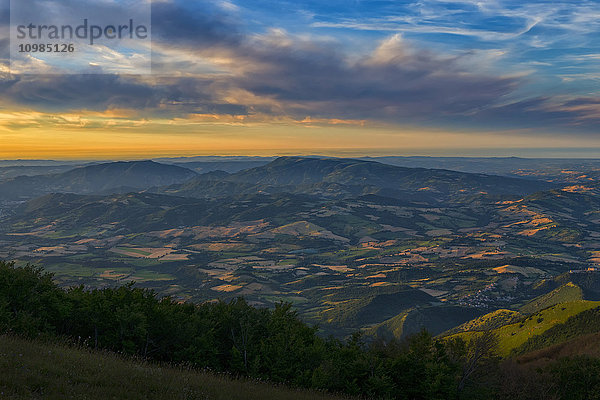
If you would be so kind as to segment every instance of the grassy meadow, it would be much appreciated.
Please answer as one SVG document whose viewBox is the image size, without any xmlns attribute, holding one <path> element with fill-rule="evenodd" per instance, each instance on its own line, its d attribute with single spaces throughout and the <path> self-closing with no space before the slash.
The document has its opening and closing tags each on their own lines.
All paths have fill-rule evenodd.
<svg viewBox="0 0 600 400">
<path fill-rule="evenodd" d="M 252 399 L 327 400 L 342 399 L 316 392 L 278 387 L 264 383 L 231 379 L 223 376 L 217 376 L 180 367 L 154 365 L 142 361 L 125 358 L 113 353 L 92 351 L 59 344 L 50 344 L 8 336 L 0 336 L 0 399 L 52 399 L 105 400 L 109 399 L 220 400 Z"/>
</svg>

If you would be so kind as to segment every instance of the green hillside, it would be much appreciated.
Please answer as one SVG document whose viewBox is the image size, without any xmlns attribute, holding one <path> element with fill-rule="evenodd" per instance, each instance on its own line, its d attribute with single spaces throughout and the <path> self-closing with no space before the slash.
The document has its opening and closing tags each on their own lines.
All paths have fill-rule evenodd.
<svg viewBox="0 0 600 400">
<path fill-rule="evenodd" d="M 534 336 L 529 339 L 525 343 L 513 351 L 517 354 L 522 354 L 567 342 L 575 338 L 588 334 L 594 334 L 600 331 L 600 307 L 596 307 L 582 312 L 569 318 L 563 323 L 555 325 L 541 334 Z"/>
<path fill-rule="evenodd" d="M 582 300 L 583 296 L 581 288 L 571 282 L 569 282 L 546 294 L 539 296 L 520 308 L 520 312 L 524 314 L 532 314 L 556 304 L 573 301 Z"/>
<path fill-rule="evenodd" d="M 563 323 L 573 316 L 590 309 L 600 306 L 600 302 L 596 302 L 579 300 L 554 305 L 529 316 L 520 322 L 506 325 L 491 331 L 497 335 L 499 340 L 498 351 L 501 356 L 508 356 L 512 350 L 517 348 L 525 343 L 532 337 L 542 334 L 555 325 Z M 449 337 L 460 337 L 467 340 L 480 333 L 477 332 L 463 332 Z"/>
<path fill-rule="evenodd" d="M 500 309 L 484 315 L 460 325 L 448 331 L 447 334 L 453 334 L 461 332 L 474 331 L 481 331 L 499 328 L 506 325 L 518 322 L 525 317 L 520 313 L 512 310 Z"/>
<path fill-rule="evenodd" d="M 9 336 L 0 336 L 0 399 L 65 399 L 69 398 L 94 400 L 115 399 L 183 399 L 222 400 L 249 399 L 288 399 L 292 400 L 327 399 L 335 399 L 336 397 L 314 392 L 288 389 L 251 381 L 233 380 L 223 376 L 217 376 L 188 369 L 154 365 L 121 357 L 113 353 L 99 352 L 59 345 L 27 340 Z"/>
</svg>

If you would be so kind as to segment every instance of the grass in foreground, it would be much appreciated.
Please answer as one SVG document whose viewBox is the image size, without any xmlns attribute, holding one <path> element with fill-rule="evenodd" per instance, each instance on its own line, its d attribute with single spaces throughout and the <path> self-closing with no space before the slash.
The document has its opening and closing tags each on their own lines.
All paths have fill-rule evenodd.
<svg viewBox="0 0 600 400">
<path fill-rule="evenodd" d="M 183 399 L 222 400 L 249 399 L 332 400 L 336 397 L 314 392 L 294 390 L 262 383 L 233 380 L 204 373 L 177 368 L 154 365 L 139 361 L 125 359 L 115 354 L 91 351 L 55 344 L 49 344 L 8 336 L 0 336 L 0 399 L 85 399 L 89 400 L 122 399 L 159 399 L 172 400 Z"/>
</svg>

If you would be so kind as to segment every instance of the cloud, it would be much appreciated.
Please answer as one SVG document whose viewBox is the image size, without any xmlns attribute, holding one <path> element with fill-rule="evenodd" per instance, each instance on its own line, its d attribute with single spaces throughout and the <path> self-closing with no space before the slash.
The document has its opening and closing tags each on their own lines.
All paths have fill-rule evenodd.
<svg viewBox="0 0 600 400">
<path fill-rule="evenodd" d="M 1 107 L 8 108 L 71 113 L 81 110 L 103 111 L 117 109 L 135 110 L 139 118 L 188 119 L 193 121 L 239 123 L 258 120 L 289 121 L 306 125 L 316 124 L 361 125 L 375 122 L 412 125 L 472 127 L 500 126 L 514 128 L 564 127 L 594 132 L 600 103 L 591 96 L 573 96 L 560 98 L 553 94 L 525 97 L 519 94 L 532 78 L 508 71 L 505 75 L 487 66 L 508 52 L 503 50 L 461 51 L 442 53 L 424 49 L 401 34 L 391 34 L 376 42 L 368 52 L 357 54 L 341 45 L 339 38 L 302 33 L 290 33 L 280 28 L 252 32 L 245 24 L 242 16 L 244 9 L 230 2 L 206 2 L 160 1 L 153 4 L 154 76 L 145 77 L 120 75 L 12 76 L 0 81 Z M 532 29 L 558 19 L 558 6 L 548 7 L 543 18 L 531 7 L 521 18 L 516 15 L 526 6 L 508 9 L 496 2 L 466 1 L 456 2 L 483 15 L 515 18 L 514 31 L 503 33 L 507 37 L 526 35 Z M 394 19 L 388 16 L 386 23 L 394 23 L 414 32 L 423 29 L 460 30 L 483 39 L 496 33 L 481 28 L 449 26 L 451 20 L 444 20 L 445 28 L 436 20 L 435 2 L 423 1 L 419 12 L 427 18 L 427 27 L 416 18 Z M 440 15 L 447 19 L 466 10 L 456 8 Z M 569 13 L 568 20 L 584 17 L 576 13 Z M 591 12 L 594 4 L 586 4 Z"/>
<path fill-rule="evenodd" d="M 442 57 L 429 52 L 415 49 L 403 42 L 400 36 L 395 35 L 381 42 L 372 53 L 354 61 L 336 49 L 335 45 L 299 39 L 278 32 L 255 38 L 250 46 L 246 46 L 238 63 L 240 65 L 234 78 L 235 85 L 256 95 L 275 99 L 291 113 L 299 114 L 306 112 L 323 117 L 339 116 L 366 119 L 372 118 L 400 122 L 412 122 L 416 120 L 433 119 L 439 114 L 450 115 L 467 115 L 483 107 L 490 106 L 515 89 L 519 82 L 518 78 L 485 76 L 461 67 L 460 57 Z M 243 68 L 258 63 L 260 68 Z"/>
<path fill-rule="evenodd" d="M 493 122 L 493 128 L 497 129 L 512 128 L 531 129 L 550 134 L 582 134 L 597 135 L 597 127 L 600 122 L 600 97 L 589 97 L 558 96 L 554 97 L 537 97 L 520 100 L 488 108 L 473 115 L 470 120 L 471 126 L 483 128 Z"/>
<path fill-rule="evenodd" d="M 199 10 L 179 2 L 162 2 L 155 4 L 153 11 L 153 36 L 156 41 L 155 60 L 158 75 L 146 79 L 112 75 L 30 76 L 22 76 L 5 80 L 0 87 L 5 103 L 51 111 L 82 109 L 99 110 L 128 107 L 150 114 L 178 117 L 191 113 L 202 114 L 222 113 L 240 115 L 255 113 L 277 116 L 284 115 L 301 120 L 306 117 L 333 119 L 383 119 L 398 122 L 431 118 L 431 114 L 467 114 L 511 92 L 519 81 L 513 78 L 483 76 L 460 66 L 458 58 L 443 57 L 413 48 L 397 34 L 381 42 L 372 52 L 355 60 L 339 48 L 336 41 L 291 35 L 280 29 L 273 29 L 264 34 L 242 35 L 240 25 L 220 8 Z M 211 74 L 198 74 L 184 69 L 200 60 L 216 69 Z M 180 70 L 166 69 L 175 54 Z"/>
<path fill-rule="evenodd" d="M 201 1 L 188 2 L 178 1 L 171 2 L 160 2 L 152 5 L 152 29 L 153 39 L 175 48 L 184 47 L 199 47 L 206 48 L 222 46 L 234 46 L 242 40 L 239 23 L 225 11 L 231 11 L 231 7 L 226 6 L 231 3 L 226 1 L 215 4 L 211 2 Z"/>
</svg>

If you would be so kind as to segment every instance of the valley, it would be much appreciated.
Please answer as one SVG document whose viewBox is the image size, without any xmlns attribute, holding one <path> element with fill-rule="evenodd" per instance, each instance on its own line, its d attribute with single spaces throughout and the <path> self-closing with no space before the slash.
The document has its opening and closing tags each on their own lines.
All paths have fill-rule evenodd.
<svg viewBox="0 0 600 400">
<path fill-rule="evenodd" d="M 499 169 L 505 176 L 425 168 L 400 167 L 368 160 L 283 157 L 241 170 L 222 161 L 231 172 L 214 170 L 203 173 L 177 166 L 146 162 L 100 164 L 34 177 L 39 184 L 26 186 L 19 177 L 0 181 L 3 201 L 0 216 L 0 259 L 44 266 L 62 286 L 110 287 L 130 282 L 182 301 L 201 302 L 245 297 L 252 305 L 270 307 L 281 301 L 291 302 L 307 322 L 320 325 L 321 331 L 343 337 L 357 330 L 384 337 L 404 337 L 424 327 L 436 335 L 483 315 L 501 309 L 517 310 L 534 298 L 555 289 L 550 282 L 560 276 L 593 276 L 600 265 L 600 200 L 593 162 L 582 163 L 580 172 L 572 165 L 569 173 L 551 168 L 540 161 L 535 180 L 519 178 L 505 164 Z M 588 290 L 581 298 L 598 301 L 595 290 Z"/>
</svg>

